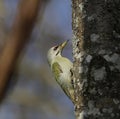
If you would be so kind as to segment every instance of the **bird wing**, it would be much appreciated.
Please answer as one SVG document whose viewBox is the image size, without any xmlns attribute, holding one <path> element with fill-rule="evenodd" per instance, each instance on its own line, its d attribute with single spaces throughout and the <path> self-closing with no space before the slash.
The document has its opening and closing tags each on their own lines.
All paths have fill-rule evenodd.
<svg viewBox="0 0 120 119">
<path fill-rule="evenodd" d="M 56 80 L 61 87 L 64 92 L 72 101 L 73 103 L 73 96 L 75 95 L 71 94 L 71 93 L 69 88 L 65 86 L 65 88 L 63 84 L 60 84 L 62 83 L 58 80 L 59 78 L 61 73 L 63 73 L 62 69 L 58 62 L 56 62 L 52 64 L 52 71 Z"/>
<path fill-rule="evenodd" d="M 56 62 L 52 64 L 52 70 L 56 80 L 57 82 L 59 77 L 60 77 L 60 73 L 63 73 L 62 69 L 58 62 Z"/>
<path fill-rule="evenodd" d="M 64 73 L 63 72 L 60 65 L 58 64 L 60 63 L 55 62 L 54 64 L 53 62 L 52 69 L 52 70 L 54 74 L 56 80 L 62 88 L 65 93 L 69 98 L 70 95 L 68 89 L 65 90 L 65 89 L 64 85 L 61 84 L 58 80 L 58 79 L 60 75 L 60 73 Z M 67 88 L 67 87 L 66 86 L 66 88 Z"/>
</svg>

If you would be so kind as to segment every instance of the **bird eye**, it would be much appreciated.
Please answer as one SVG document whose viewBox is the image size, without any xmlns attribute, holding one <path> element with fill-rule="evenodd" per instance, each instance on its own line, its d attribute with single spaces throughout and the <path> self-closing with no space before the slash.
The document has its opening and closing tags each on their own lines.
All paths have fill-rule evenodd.
<svg viewBox="0 0 120 119">
<path fill-rule="evenodd" d="M 53 50 L 57 50 L 58 46 L 55 46 Z"/>
</svg>

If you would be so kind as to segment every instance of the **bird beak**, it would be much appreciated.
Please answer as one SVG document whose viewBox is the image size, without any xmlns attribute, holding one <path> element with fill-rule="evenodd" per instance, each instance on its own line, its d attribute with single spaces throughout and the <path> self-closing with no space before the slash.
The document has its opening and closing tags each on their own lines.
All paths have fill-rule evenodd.
<svg viewBox="0 0 120 119">
<path fill-rule="evenodd" d="M 66 41 L 59 45 L 61 52 L 67 44 L 69 40 Z"/>
</svg>

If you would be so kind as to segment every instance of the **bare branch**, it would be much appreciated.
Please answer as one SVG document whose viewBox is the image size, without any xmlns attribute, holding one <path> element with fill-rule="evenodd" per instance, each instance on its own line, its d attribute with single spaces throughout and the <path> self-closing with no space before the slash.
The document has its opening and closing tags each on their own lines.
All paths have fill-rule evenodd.
<svg viewBox="0 0 120 119">
<path fill-rule="evenodd" d="M 21 0 L 20 4 L 19 5 L 17 14 L 13 24 L 13 26 L 10 33 L 9 34 L 7 38 L 8 39 L 3 50 L 1 54 L 0 61 L 0 100 L 3 99 L 3 95 L 4 95 L 7 84 L 8 80 L 9 82 L 10 77 L 9 77 L 11 73 L 12 73 L 16 63 L 16 61 L 21 51 L 24 47 L 27 42 L 35 22 L 38 12 L 40 6 L 42 2 L 42 0 Z"/>
</svg>

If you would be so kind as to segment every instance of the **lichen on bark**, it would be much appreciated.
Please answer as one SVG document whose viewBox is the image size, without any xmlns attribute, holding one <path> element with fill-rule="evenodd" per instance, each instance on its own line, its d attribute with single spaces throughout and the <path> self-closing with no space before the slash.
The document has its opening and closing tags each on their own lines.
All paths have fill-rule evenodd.
<svg viewBox="0 0 120 119">
<path fill-rule="evenodd" d="M 73 55 L 74 61 L 73 74 L 73 78 L 75 94 L 75 110 L 76 118 L 79 119 L 119 119 L 120 117 L 119 110 L 120 112 L 120 101 L 119 103 L 120 97 L 120 86 L 119 88 L 120 82 L 120 29 L 119 31 L 120 25 L 120 16 L 118 15 L 120 12 L 120 1 L 116 0 L 99 0 L 101 1 L 95 0 L 90 1 L 88 0 L 72 0 L 72 18 L 73 40 Z"/>
</svg>

